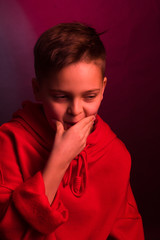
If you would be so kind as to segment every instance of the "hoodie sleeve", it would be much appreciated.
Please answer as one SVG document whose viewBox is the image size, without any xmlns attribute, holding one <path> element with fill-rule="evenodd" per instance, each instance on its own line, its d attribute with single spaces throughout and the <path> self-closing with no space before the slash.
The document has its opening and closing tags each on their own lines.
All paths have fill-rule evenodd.
<svg viewBox="0 0 160 240">
<path fill-rule="evenodd" d="M 4 239 L 13 239 L 13 235 L 16 240 L 22 239 L 37 239 L 34 237 L 25 238 L 23 237 L 29 234 L 26 232 L 36 232 L 42 236 L 49 234 L 55 231 L 55 229 L 68 220 L 68 211 L 63 204 L 59 196 L 59 192 L 57 192 L 54 200 L 50 206 L 47 196 L 45 194 L 45 189 L 43 179 L 40 171 L 25 181 L 23 180 L 20 167 L 18 163 L 19 160 L 16 154 L 13 142 L 10 139 L 6 134 L 0 132 L 0 199 L 0 236 Z"/>
<path fill-rule="evenodd" d="M 140 214 L 139 214 L 135 199 L 134 198 L 130 185 L 129 184 L 128 189 L 126 199 L 124 199 L 123 206 L 113 225 L 109 238 L 106 239 L 108 240 L 144 240 L 144 236 L 142 220 Z"/>
<path fill-rule="evenodd" d="M 116 137 L 110 146 L 110 155 L 108 156 L 108 160 L 110 163 L 111 168 L 110 171 L 110 175 L 112 180 L 111 183 L 113 194 L 111 198 L 112 204 L 111 210 L 113 218 L 112 223 L 110 220 L 111 226 L 109 232 L 109 236 L 106 240 L 144 240 L 144 236 L 142 220 L 138 210 L 136 202 L 134 198 L 130 184 L 131 157 L 131 156 L 123 142 Z M 108 182 L 108 177 L 107 180 Z"/>
<path fill-rule="evenodd" d="M 127 239 L 134 240 L 144 240 L 144 236 L 142 220 L 137 208 L 137 207 L 132 191 L 130 185 L 129 185 L 127 194 L 126 199 L 124 199 L 123 207 L 121 212 L 120 212 L 119 216 L 117 216 L 116 220 L 113 226 L 111 231 L 110 236 L 108 239 L 113 240 L 129 240 Z"/>
</svg>

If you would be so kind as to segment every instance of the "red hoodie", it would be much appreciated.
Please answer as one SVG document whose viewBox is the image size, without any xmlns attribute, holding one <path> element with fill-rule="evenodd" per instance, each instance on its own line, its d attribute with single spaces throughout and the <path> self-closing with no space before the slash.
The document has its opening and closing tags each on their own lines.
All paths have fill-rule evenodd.
<svg viewBox="0 0 160 240">
<path fill-rule="evenodd" d="M 0 239 L 6 240 L 17 239 L 34 240 L 38 239 L 55 240 L 104 240 L 108 239 L 127 240 L 144 240 L 142 221 L 133 196 L 129 182 L 131 161 L 130 156 L 125 146 L 116 136 L 105 122 L 97 115 L 94 131 L 87 137 L 87 145 L 83 150 L 71 163 L 65 174 L 52 204 L 50 205 L 45 193 L 45 188 L 41 172 L 43 169 L 49 156 L 54 140 L 54 133 L 43 114 L 42 105 L 30 102 L 25 102 L 22 109 L 16 112 L 11 121 L 1 126 L 0 131 Z"/>
</svg>

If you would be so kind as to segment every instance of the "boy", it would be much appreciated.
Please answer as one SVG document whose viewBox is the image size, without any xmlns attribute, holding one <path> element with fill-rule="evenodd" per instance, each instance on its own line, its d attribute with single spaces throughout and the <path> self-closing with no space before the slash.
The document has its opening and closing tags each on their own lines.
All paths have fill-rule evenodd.
<svg viewBox="0 0 160 240">
<path fill-rule="evenodd" d="M 129 183 L 130 167 L 130 155 L 123 144 L 97 114 L 103 95 L 107 80 L 105 76 L 105 50 L 99 36 L 93 28 L 79 23 L 67 23 L 58 25 L 43 33 L 36 44 L 34 50 L 36 78 L 32 81 L 35 98 L 40 103 L 25 102 L 22 109 L 16 112 L 10 122 L 2 125 L 0 135 L 1 152 L 0 159 L 0 233 L 3 239 L 37 239 L 102 240 L 108 239 L 131 240 L 144 239 L 142 223 Z"/>
</svg>

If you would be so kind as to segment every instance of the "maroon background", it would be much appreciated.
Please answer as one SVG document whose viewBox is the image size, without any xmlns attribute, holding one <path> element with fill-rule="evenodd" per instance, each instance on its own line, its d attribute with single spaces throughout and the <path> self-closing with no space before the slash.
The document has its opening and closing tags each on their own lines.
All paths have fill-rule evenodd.
<svg viewBox="0 0 160 240">
<path fill-rule="evenodd" d="M 43 1 L 37 0 L 12 0 L 8 1 L 4 0 L 0 0 L 0 54 L 1 58 L 0 63 L 0 124 L 10 119 L 11 113 L 17 109 L 22 101 L 26 99 L 33 99 L 31 88 L 31 79 L 34 75 L 32 50 L 37 37 L 46 29 L 60 22 L 77 21 L 81 21 L 87 23 L 96 28 L 98 32 L 109 30 L 101 37 L 107 50 L 107 71 L 108 83 L 103 102 L 100 110 L 100 114 L 104 119 L 124 142 L 132 155 L 132 161 L 131 182 L 133 190 L 140 212 L 143 217 L 146 239 L 153 240 L 158 239 L 158 226 L 160 226 L 159 214 L 160 194 L 159 173 L 160 165 L 158 137 L 159 121 L 158 117 L 159 107 L 158 96 L 160 84 L 160 2 L 155 0 L 115 0 L 111 1 L 107 0 L 82 0 L 78 1 L 70 0 L 47 0 Z"/>
</svg>

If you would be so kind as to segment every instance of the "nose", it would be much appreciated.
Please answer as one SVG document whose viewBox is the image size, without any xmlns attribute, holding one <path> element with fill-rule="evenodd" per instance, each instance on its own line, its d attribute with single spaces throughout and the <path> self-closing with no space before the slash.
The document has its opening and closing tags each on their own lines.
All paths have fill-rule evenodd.
<svg viewBox="0 0 160 240">
<path fill-rule="evenodd" d="M 69 104 L 68 109 L 68 113 L 71 115 L 76 116 L 82 113 L 83 109 L 82 103 L 80 99 L 73 99 Z"/>
</svg>

